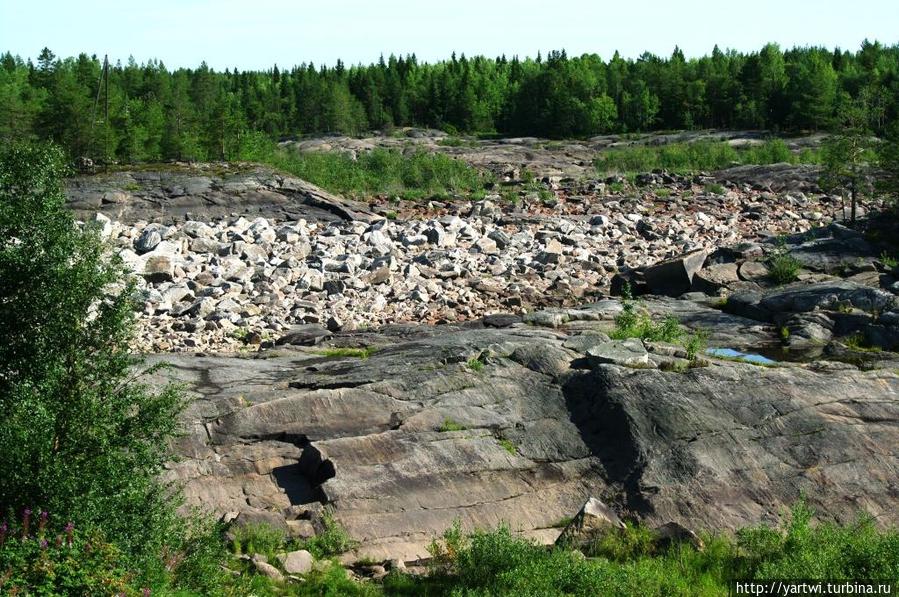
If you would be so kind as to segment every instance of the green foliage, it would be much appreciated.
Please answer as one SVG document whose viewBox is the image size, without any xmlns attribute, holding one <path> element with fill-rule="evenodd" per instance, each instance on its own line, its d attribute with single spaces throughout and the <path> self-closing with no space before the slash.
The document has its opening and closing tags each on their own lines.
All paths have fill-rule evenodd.
<svg viewBox="0 0 899 597">
<path fill-rule="evenodd" d="M 358 544 L 334 518 L 332 513 L 327 510 L 322 514 L 322 524 L 323 530 L 313 537 L 304 542 L 303 548 L 309 551 L 315 558 L 320 559 L 339 555 L 355 548 Z"/>
<path fill-rule="evenodd" d="M 438 431 L 443 432 L 447 432 L 462 431 L 468 428 L 449 418 L 446 418 L 443 423 L 439 428 Z"/>
<path fill-rule="evenodd" d="M 638 305 L 631 297 L 630 288 L 626 286 L 621 301 L 623 310 L 615 317 L 615 327 L 608 335 L 613 339 L 637 338 L 644 340 L 655 342 L 680 343 L 685 347 L 689 361 L 694 361 L 705 348 L 708 334 L 701 330 L 688 334 L 676 317 L 669 315 L 658 322 L 653 321 L 649 314 L 644 311 L 638 311 Z"/>
<path fill-rule="evenodd" d="M 96 532 L 85 532 L 70 524 L 64 528 L 40 522 L 42 513 L 28 513 L 30 532 L 26 531 L 22 524 L 10 526 L 5 522 L 0 523 L 0 595 L 86 595 L 113 594 L 138 595 L 137 588 L 132 585 L 127 568 L 127 560 L 118 548 Z"/>
<path fill-rule="evenodd" d="M 0 309 L 0 441 L 0 505 L 17 510 L 38 506 L 82 528 L 100 527 L 131 558 L 137 559 L 145 577 L 164 574 L 158 555 L 163 547 L 178 548 L 182 525 L 174 511 L 178 496 L 155 480 L 168 456 L 168 442 L 176 432 L 182 399 L 173 387 L 155 394 L 133 379 L 133 368 L 140 365 L 129 352 L 133 321 L 132 294 L 119 261 L 109 256 L 95 229 L 77 229 L 65 206 L 59 179 L 64 173 L 61 151 L 41 146 L 13 145 L 0 152 Z"/>
<path fill-rule="evenodd" d="M 321 354 L 327 357 L 348 357 L 364 359 L 368 358 L 377 351 L 376 347 L 369 346 L 360 348 L 348 347 L 341 347 L 329 348 L 321 351 Z"/>
<path fill-rule="evenodd" d="M 725 188 L 721 184 L 715 183 L 705 184 L 704 189 L 706 193 L 718 195 L 723 195 L 725 192 Z"/>
<path fill-rule="evenodd" d="M 882 351 L 882 348 L 878 346 L 872 346 L 866 342 L 864 335 L 860 333 L 853 334 L 846 337 L 841 340 L 846 347 L 856 351 L 871 352 L 878 352 Z"/>
<path fill-rule="evenodd" d="M 261 523 L 232 528 L 231 550 L 236 554 L 262 554 L 268 556 L 274 556 L 284 545 L 286 538 L 284 532 L 265 523 Z"/>
<path fill-rule="evenodd" d="M 653 540 L 651 531 L 630 523 L 625 530 L 607 534 L 587 550 L 596 557 L 587 560 L 561 548 L 548 549 L 513 535 L 504 525 L 493 531 L 478 531 L 466 536 L 457 522 L 431 549 L 439 563 L 430 575 L 416 578 L 391 576 L 383 581 L 385 594 L 524 595 L 653 595 L 728 595 L 731 580 L 808 579 L 883 579 L 895 582 L 899 575 L 899 532 L 892 530 L 880 531 L 869 517 L 848 525 L 812 524 L 810 511 L 800 502 L 782 526 L 740 529 L 735 539 L 726 535 L 704 536 L 705 549 L 697 551 L 687 542 L 662 547 Z"/>
<path fill-rule="evenodd" d="M 398 195 L 408 199 L 419 199 L 440 196 L 455 196 L 470 195 L 482 190 L 489 177 L 461 161 L 442 154 L 420 151 L 404 154 L 398 151 L 378 148 L 362 153 L 355 159 L 346 153 L 326 152 L 302 152 L 279 149 L 263 140 L 242 155 L 243 159 L 262 162 L 299 177 L 330 191 L 346 195 Z"/>
<path fill-rule="evenodd" d="M 478 357 L 473 357 L 467 361 L 466 366 L 471 370 L 476 373 L 480 373 L 483 371 L 485 363 Z"/>
<path fill-rule="evenodd" d="M 518 451 L 517 446 L 510 440 L 503 438 L 498 440 L 499 445 L 508 452 L 513 455 L 517 455 Z"/>
<path fill-rule="evenodd" d="M 899 260 L 896 256 L 892 255 L 886 251 L 883 251 L 880 256 L 880 261 L 886 269 L 893 269 L 899 266 Z"/>
<path fill-rule="evenodd" d="M 775 283 L 780 285 L 789 283 L 795 281 L 802 266 L 800 262 L 787 251 L 785 247 L 781 247 L 770 256 L 768 260 L 769 276 Z"/>
<path fill-rule="evenodd" d="M 115 64 L 110 70 L 108 98 L 102 88 L 98 101 L 109 104 L 110 122 L 93 119 L 102 62 L 85 54 L 61 60 L 47 50 L 35 65 L 9 53 L 0 55 L 0 140 L 36 138 L 56 140 L 70 155 L 135 162 L 169 159 L 191 160 L 234 159 L 253 144 L 253 132 L 273 141 L 305 134 L 337 132 L 351 134 L 377 129 L 402 137 L 405 125 L 446 129 L 451 135 L 438 143 L 452 147 L 464 144 L 461 133 L 483 133 L 481 137 L 520 135 L 562 138 L 602 133 L 703 128 L 789 130 L 827 128 L 847 99 L 867 98 L 874 109 L 875 132 L 881 134 L 896 121 L 898 96 L 891 85 L 899 72 L 899 48 L 866 41 L 857 52 L 834 52 L 818 47 L 783 49 L 771 43 L 752 53 L 712 51 L 709 55 L 687 59 L 679 49 L 667 57 L 645 53 L 638 59 L 625 59 L 616 54 L 606 61 L 594 53 L 569 57 L 564 51 L 551 53 L 544 59 L 456 57 L 428 65 L 412 56 L 391 57 L 373 64 L 348 67 L 341 62 L 326 68 L 304 63 L 285 70 L 215 72 L 203 63 L 198 68 L 169 70 L 159 62 Z M 787 157 L 782 147 L 747 148 L 751 161 L 780 161 Z M 721 147 L 721 159 L 734 154 Z"/>
<path fill-rule="evenodd" d="M 803 155 L 792 153 L 781 139 L 773 139 L 745 149 L 736 149 L 726 142 L 699 141 L 690 143 L 675 143 L 659 146 L 633 146 L 605 151 L 594 162 L 597 171 L 601 174 L 613 173 L 644 172 L 660 169 L 676 172 L 687 173 L 703 170 L 720 170 L 736 164 L 763 165 L 782 162 L 797 163 L 815 163 L 819 160 L 815 152 L 810 151 Z M 706 191 L 721 194 L 723 190 L 711 190 L 707 188 Z"/>
<path fill-rule="evenodd" d="M 63 172 L 61 152 L 51 147 L 14 145 L 0 153 L 0 276 L 5 282 L 0 288 L 0 402 L 5 416 L 0 421 L 0 503 L 4 509 L 41 508 L 50 512 L 53 520 L 68 520 L 102 549 L 99 555 L 113 563 L 96 562 L 96 574 L 105 575 L 114 565 L 128 568 L 130 582 L 157 587 L 178 587 L 209 593 L 221 582 L 220 564 L 223 553 L 217 527 L 175 514 L 181 498 L 174 490 L 156 481 L 168 456 L 167 447 L 176 430 L 182 400 L 174 387 L 155 394 L 134 380 L 134 368 L 140 365 L 129 353 L 133 316 L 130 287 L 124 280 L 122 265 L 109 254 L 95 230 L 77 228 L 66 210 L 58 181 Z M 85 555 L 82 562 L 57 561 L 60 579 L 82 564 L 87 575 L 91 559 Z M 28 562 L 18 562 L 12 574 L 27 570 Z"/>
</svg>

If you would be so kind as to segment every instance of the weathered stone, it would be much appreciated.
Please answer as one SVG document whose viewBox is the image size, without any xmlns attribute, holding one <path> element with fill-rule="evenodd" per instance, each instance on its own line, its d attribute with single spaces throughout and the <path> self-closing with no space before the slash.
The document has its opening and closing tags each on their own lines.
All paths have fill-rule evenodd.
<svg viewBox="0 0 899 597">
<path fill-rule="evenodd" d="M 651 293 L 670 296 L 678 296 L 690 290 L 694 276 L 702 267 L 707 255 L 707 251 L 698 251 L 649 267 L 642 274 Z"/>
<path fill-rule="evenodd" d="M 598 343 L 587 349 L 586 353 L 592 365 L 613 364 L 631 367 L 645 366 L 649 364 L 649 356 L 641 340 L 634 338 L 624 340 Z"/>
<path fill-rule="evenodd" d="M 306 574 L 312 570 L 314 558 L 307 550 L 297 550 L 285 554 L 279 555 L 278 559 L 281 563 L 285 571 L 289 574 Z"/>
<path fill-rule="evenodd" d="M 599 539 L 606 533 L 618 531 L 626 527 L 616 513 L 597 498 L 590 497 L 562 532 L 556 541 L 556 545 L 567 547 L 582 548 Z"/>
</svg>

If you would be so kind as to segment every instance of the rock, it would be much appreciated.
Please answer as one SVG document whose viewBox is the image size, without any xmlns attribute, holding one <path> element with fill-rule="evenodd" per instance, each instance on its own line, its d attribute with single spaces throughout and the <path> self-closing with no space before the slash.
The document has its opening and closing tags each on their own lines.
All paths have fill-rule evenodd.
<svg viewBox="0 0 899 597">
<path fill-rule="evenodd" d="M 763 263 L 756 261 L 747 261 L 739 266 L 739 278 L 745 281 L 758 281 L 767 279 L 769 274 L 768 267 Z"/>
<path fill-rule="evenodd" d="M 147 227 L 134 242 L 134 249 L 139 254 L 143 254 L 154 250 L 162 241 L 162 236 L 156 227 Z"/>
<path fill-rule="evenodd" d="M 616 532 L 626 527 L 614 511 L 597 498 L 590 497 L 584 504 L 572 520 L 564 529 L 556 541 L 556 546 L 582 548 L 599 539 L 608 532 Z"/>
<path fill-rule="evenodd" d="M 340 319 L 334 316 L 332 316 L 327 319 L 326 326 L 327 330 L 331 332 L 336 332 L 344 327 L 344 322 Z"/>
<path fill-rule="evenodd" d="M 307 550 L 297 550 L 285 554 L 279 555 L 278 558 L 281 563 L 284 570 L 289 574 L 306 574 L 312 570 L 314 558 Z"/>
<path fill-rule="evenodd" d="M 738 274 L 738 266 L 734 263 L 722 263 L 709 266 L 699 271 L 694 275 L 692 285 L 693 290 L 710 294 L 715 294 L 720 290 L 740 281 Z"/>
<path fill-rule="evenodd" d="M 676 372 L 604 364 L 590 368 L 583 353 L 563 345 L 574 337 L 610 325 L 617 301 L 605 301 L 582 309 L 553 312 L 566 320 L 559 327 L 523 326 L 492 328 L 451 323 L 439 326 L 405 324 L 354 333 L 354 341 L 381 347 L 367 359 L 322 359 L 321 355 L 283 348 L 261 357 L 151 355 L 146 364 L 172 363 L 151 378 L 154 388 L 177 378 L 199 399 L 185 411 L 177 461 L 168 464 L 164 479 L 181 483 L 189 504 L 202 505 L 216 513 L 247 511 L 280 517 L 287 533 L 296 515 L 289 507 L 331 505 L 334 516 L 361 545 L 354 556 L 379 562 L 394 558 L 413 561 L 428 557 L 427 544 L 459 518 L 466 528 L 485 528 L 501 519 L 546 543 L 556 539 L 543 530 L 579 509 L 591 494 L 602 492 L 605 502 L 638 514 L 649 528 L 688 516 L 692 526 L 725 530 L 769 523 L 803 491 L 811 507 L 830 519 L 852 522 L 862 507 L 887 525 L 899 523 L 895 502 L 894 461 L 884 456 L 899 451 L 898 377 L 891 369 L 863 372 L 851 366 L 819 369 L 782 363 L 770 368 L 718 360 L 707 366 Z M 750 344 L 777 341 L 777 329 L 684 300 L 647 298 L 642 305 L 656 321 L 667 313 L 709 332 L 709 344 L 755 352 Z M 466 427 L 464 432 L 437 432 L 448 418 Z M 466 363 L 487 354 L 484 371 L 473 371 Z"/>
<path fill-rule="evenodd" d="M 588 358 L 593 366 L 604 364 L 613 364 L 631 367 L 645 366 L 649 364 L 649 356 L 641 340 L 634 338 L 625 340 L 608 342 L 596 344 L 586 351 Z"/>
<path fill-rule="evenodd" d="M 147 259 L 142 275 L 148 282 L 157 283 L 174 281 L 174 265 L 170 257 L 163 255 L 154 255 Z"/>
<path fill-rule="evenodd" d="M 263 561 L 256 560 L 252 560 L 257 572 L 273 580 L 280 582 L 284 582 L 284 576 L 277 568 Z"/>
<path fill-rule="evenodd" d="M 487 327 L 498 328 L 504 328 L 522 322 L 522 317 L 514 314 L 497 313 L 484 316 L 482 320 L 484 325 Z"/>
<path fill-rule="evenodd" d="M 275 345 L 286 345 L 311 346 L 317 345 L 331 336 L 330 332 L 318 325 L 312 324 L 295 326 L 286 334 L 277 339 Z"/>
<path fill-rule="evenodd" d="M 696 550 L 701 551 L 705 548 L 704 543 L 700 537 L 693 531 L 676 522 L 670 522 L 661 526 L 654 530 L 656 537 L 655 541 L 657 548 L 664 549 L 678 543 L 690 543 Z"/>
<path fill-rule="evenodd" d="M 697 251 L 644 269 L 643 275 L 650 293 L 671 296 L 678 296 L 690 290 L 694 276 L 702 267 L 707 255 L 707 251 Z"/>
</svg>

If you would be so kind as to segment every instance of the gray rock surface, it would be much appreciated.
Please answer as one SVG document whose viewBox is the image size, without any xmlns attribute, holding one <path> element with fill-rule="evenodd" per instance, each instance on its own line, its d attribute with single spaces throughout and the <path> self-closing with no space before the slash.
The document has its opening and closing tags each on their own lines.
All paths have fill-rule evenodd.
<svg viewBox="0 0 899 597">
<path fill-rule="evenodd" d="M 848 366 L 832 368 L 796 365 L 767 368 L 719 360 L 679 373 L 590 362 L 576 338 L 610 329 L 613 300 L 567 312 L 567 322 L 558 329 L 520 325 L 504 328 L 397 326 L 378 331 L 340 332 L 329 343 L 379 347 L 366 359 L 324 356 L 316 349 L 278 349 L 255 358 L 184 356 L 153 357 L 173 364 L 166 374 L 187 382 L 195 397 L 184 419 L 188 433 L 176 445 L 182 459 L 171 464 L 166 477 L 183 482 L 190 502 L 222 513 L 247 511 L 281 517 L 288 528 L 316 517 L 324 503 L 362 546 L 347 558 L 416 560 L 425 556 L 429 540 L 460 518 L 466 528 L 494 526 L 502 521 L 539 541 L 553 542 L 561 531 L 552 525 L 575 512 L 590 496 L 600 496 L 613 510 L 635 512 L 653 527 L 674 521 L 690 529 L 734 528 L 773 520 L 803 492 L 822 515 L 848 521 L 863 509 L 885 524 L 899 522 L 895 480 L 899 471 L 899 378 L 890 370 L 862 372 Z M 690 301 L 646 302 L 651 312 L 669 311 L 673 304 L 701 319 L 710 310 Z M 737 317 L 718 312 L 720 333 L 734 333 Z M 467 365 L 475 358 L 484 364 L 478 371 Z"/>
</svg>

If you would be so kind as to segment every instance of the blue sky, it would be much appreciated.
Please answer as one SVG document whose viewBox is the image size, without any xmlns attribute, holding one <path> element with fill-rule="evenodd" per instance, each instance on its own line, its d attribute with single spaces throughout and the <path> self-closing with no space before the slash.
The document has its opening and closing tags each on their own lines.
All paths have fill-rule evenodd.
<svg viewBox="0 0 899 597">
<path fill-rule="evenodd" d="M 107 0 L 0 0 L 0 50 L 34 58 L 44 45 L 63 57 L 84 51 L 124 61 L 132 54 L 140 63 L 150 58 L 162 59 L 168 67 L 197 66 L 204 59 L 211 67 L 267 68 L 276 63 L 282 67 L 308 62 L 333 64 L 339 57 L 349 64 L 375 61 L 380 55 L 416 53 L 420 60 L 434 61 L 452 53 L 534 56 L 537 51 L 565 48 L 570 55 L 594 51 L 606 59 L 617 49 L 625 56 L 636 57 L 645 50 L 666 56 L 678 44 L 689 57 L 708 53 L 716 43 L 723 49 L 755 50 L 769 40 L 785 45 L 822 45 L 856 49 L 864 38 L 877 39 L 889 45 L 899 43 L 899 7 L 896 0 L 742 0 L 738 2 L 686 0 L 623 1 L 549 0 L 490 1 L 486 0 L 328 0 L 320 3 L 297 0 L 145 0 L 138 2 Z"/>
</svg>

